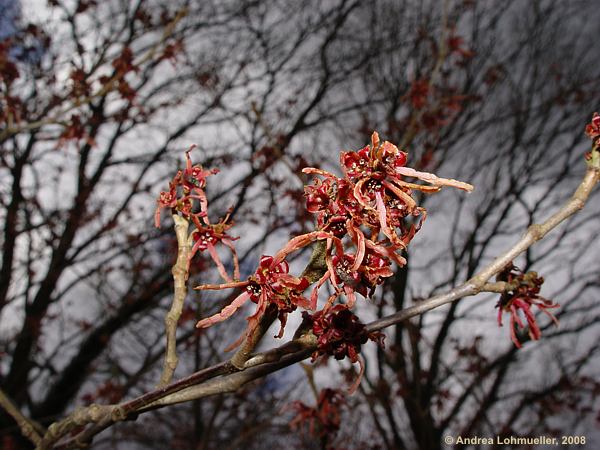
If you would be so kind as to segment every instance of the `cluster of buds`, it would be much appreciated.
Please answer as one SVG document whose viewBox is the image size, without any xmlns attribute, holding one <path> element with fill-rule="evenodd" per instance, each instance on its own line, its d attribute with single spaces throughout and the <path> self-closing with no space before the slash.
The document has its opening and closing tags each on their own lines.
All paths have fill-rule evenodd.
<svg viewBox="0 0 600 450">
<path fill-rule="evenodd" d="M 218 173 L 218 169 L 206 170 L 200 165 L 192 165 L 190 153 L 196 146 L 192 146 L 186 153 L 186 169 L 178 171 L 174 178 L 169 182 L 169 191 L 162 191 L 159 196 L 155 213 L 155 226 L 160 228 L 161 211 L 166 208 L 170 209 L 172 214 L 180 214 L 194 225 L 195 229 L 192 233 L 193 245 L 188 260 L 188 270 L 190 261 L 198 251 L 208 251 L 218 269 L 220 275 L 227 282 L 233 281 L 231 277 L 227 272 L 216 250 L 216 245 L 220 243 L 229 248 L 232 254 L 234 265 L 234 279 L 239 279 L 239 265 L 236 251 L 232 241 L 238 239 L 225 233 L 234 225 L 229 220 L 229 214 L 215 225 L 210 222 L 208 214 L 208 201 L 204 190 L 208 176 Z M 199 210 L 195 211 L 194 204 L 195 200 L 199 205 Z"/>
<path fill-rule="evenodd" d="M 301 426 L 308 426 L 309 433 L 314 436 L 333 436 L 339 430 L 341 422 L 341 408 L 345 403 L 344 397 L 340 391 L 328 388 L 321 390 L 315 407 L 311 407 L 302 402 L 298 401 L 292 403 L 290 407 L 296 411 L 296 415 L 290 422 L 290 428 L 295 429 Z"/>
<path fill-rule="evenodd" d="M 558 320 L 549 310 L 560 306 L 551 301 L 539 296 L 540 288 L 544 281 L 536 272 L 532 271 L 524 273 L 512 264 L 509 264 L 502 272 L 497 275 L 497 280 L 506 282 L 508 287 L 506 291 L 501 294 L 501 297 L 497 304 L 499 310 L 497 319 L 499 326 L 503 325 L 502 318 L 504 311 L 510 314 L 510 334 L 513 342 L 517 348 L 521 348 L 521 344 L 517 336 L 517 326 L 522 329 L 526 327 L 521 317 L 521 312 L 525 319 L 528 325 L 528 334 L 532 340 L 539 340 L 541 336 L 541 332 L 532 309 L 533 305 L 550 317 L 554 323 L 558 325 Z"/>
</svg>

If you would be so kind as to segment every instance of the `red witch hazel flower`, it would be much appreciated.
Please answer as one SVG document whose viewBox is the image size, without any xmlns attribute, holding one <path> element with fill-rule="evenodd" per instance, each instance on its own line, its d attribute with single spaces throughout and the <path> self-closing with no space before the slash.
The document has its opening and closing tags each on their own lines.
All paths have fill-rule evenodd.
<svg viewBox="0 0 600 450">
<path fill-rule="evenodd" d="M 358 222 L 372 228 L 379 226 L 384 235 L 395 245 L 405 247 L 407 243 L 402 239 L 393 230 L 397 227 L 402 228 L 401 219 L 410 215 L 418 216 L 424 213 L 424 209 L 418 207 L 412 196 L 412 190 L 417 190 L 425 192 L 436 192 L 443 186 L 451 186 L 468 191 L 472 190 L 472 185 L 454 180 L 443 179 L 429 173 L 419 172 L 405 166 L 407 159 L 407 154 L 401 151 L 394 145 L 387 141 L 380 143 L 378 133 L 373 133 L 370 146 L 365 147 L 357 152 L 343 152 L 341 156 L 341 164 L 346 176 L 354 185 L 353 194 L 358 203 L 367 211 L 377 213 L 368 215 Z M 414 177 L 433 185 L 429 186 L 419 185 L 405 181 L 403 176 Z M 373 223 L 372 218 L 377 220 Z"/>
<path fill-rule="evenodd" d="M 585 131 L 589 138 L 596 141 L 600 135 L 600 114 L 595 112 L 590 123 L 586 125 Z"/>
<path fill-rule="evenodd" d="M 312 356 L 313 361 L 320 356 L 325 355 L 334 356 L 338 361 L 348 357 L 352 363 L 359 362 L 361 370 L 356 382 L 350 387 L 350 392 L 354 392 L 360 381 L 364 368 L 362 361 L 359 357 L 361 346 L 369 340 L 374 341 L 383 346 L 384 335 L 379 332 L 368 332 L 365 326 L 354 313 L 352 313 L 347 305 L 338 304 L 332 307 L 319 311 L 312 315 L 304 311 L 303 315 L 305 326 L 311 326 L 312 332 L 317 338 L 317 349 Z"/>
<path fill-rule="evenodd" d="M 239 239 L 239 237 L 232 237 L 225 232 L 233 226 L 233 222 L 227 223 L 231 214 L 229 212 L 225 218 L 216 224 L 205 224 L 207 225 L 197 224 L 196 230 L 192 234 L 194 242 L 189 258 L 191 260 L 197 252 L 207 250 L 216 265 L 220 275 L 227 282 L 233 281 L 227 272 L 216 250 L 216 244 L 220 242 L 229 248 L 233 256 L 234 270 L 234 279 L 239 281 L 240 275 L 239 264 L 236 250 L 233 241 Z M 206 216 L 204 221 L 208 222 L 208 216 Z"/>
<path fill-rule="evenodd" d="M 214 324 L 225 320 L 230 317 L 249 299 L 258 305 L 254 314 L 247 318 L 248 324 L 246 332 L 232 345 L 228 349 L 236 348 L 245 337 L 251 335 L 269 305 L 274 304 L 278 310 L 278 317 L 281 322 L 281 328 L 277 338 L 282 336 L 288 313 L 292 312 L 299 306 L 306 309 L 314 309 L 313 304 L 301 294 L 308 288 L 309 282 L 304 278 L 299 278 L 289 275 L 289 264 L 283 260 L 278 262 L 272 256 L 263 256 L 255 273 L 245 281 L 214 285 L 201 285 L 196 287 L 197 290 L 217 290 L 243 287 L 244 291 L 227 306 L 217 314 L 199 321 L 196 326 L 200 328 L 206 328 Z"/>
<path fill-rule="evenodd" d="M 311 435 L 320 437 L 331 436 L 338 432 L 341 422 L 341 408 L 345 403 L 345 399 L 342 393 L 338 390 L 327 388 L 320 391 L 316 407 L 311 407 L 300 401 L 294 402 L 289 406 L 297 412 L 296 416 L 288 423 L 293 430 L 308 425 L 308 430 Z"/>
<path fill-rule="evenodd" d="M 204 189 L 206 185 L 206 178 L 210 175 L 218 173 L 217 169 L 205 170 L 199 165 L 192 165 L 189 153 L 194 147 L 193 145 L 186 153 L 186 168 L 182 171 L 180 170 L 169 184 L 169 191 L 164 191 L 160 193 L 155 214 L 155 226 L 160 227 L 160 213 L 163 208 L 170 208 L 173 213 L 178 213 L 192 221 L 196 229 L 191 233 L 192 248 L 188 258 L 188 272 L 191 260 L 199 251 L 208 251 L 215 264 L 222 278 L 227 282 L 233 281 L 227 272 L 216 250 L 216 246 L 219 242 L 228 247 L 232 254 L 234 269 L 234 279 L 240 279 L 238 257 L 232 241 L 238 239 L 227 234 L 226 231 L 232 227 L 233 223 L 229 222 L 230 214 L 214 225 L 210 222 L 207 211 L 208 203 Z M 199 202 L 200 211 L 196 213 L 193 212 L 194 200 Z"/>
<path fill-rule="evenodd" d="M 354 152 L 342 152 L 340 161 L 345 177 L 341 179 L 330 173 L 320 169 L 306 168 L 302 172 L 323 176 L 324 181 L 316 180 L 314 185 L 306 187 L 307 207 L 309 211 L 317 214 L 317 221 L 320 229 L 327 231 L 331 228 L 335 228 L 334 235 L 341 237 L 347 232 L 363 233 L 358 228 L 364 226 L 370 229 L 374 242 L 380 230 L 390 242 L 395 249 L 404 249 L 419 227 L 410 227 L 403 223 L 403 218 L 424 215 L 425 209 L 417 207 L 411 191 L 436 192 L 443 186 L 450 186 L 469 191 L 474 187 L 470 185 L 456 180 L 439 178 L 432 174 L 422 172 L 406 167 L 407 154 L 388 141 L 380 143 L 378 133 L 372 133 L 371 145 Z M 405 181 L 402 177 L 413 177 L 429 183 L 431 186 L 420 185 Z M 399 228 L 400 235 L 394 230 Z"/>
<path fill-rule="evenodd" d="M 333 256 L 332 263 L 339 281 L 343 283 L 342 289 L 348 298 L 348 304 L 351 308 L 356 301 L 355 292 L 359 293 L 365 297 L 371 297 L 377 286 L 383 282 L 385 278 L 392 276 L 391 261 L 383 254 L 374 249 L 366 248 L 363 255 L 356 255 L 342 254 Z M 360 258 L 360 265 L 357 266 L 356 261 Z"/>
<path fill-rule="evenodd" d="M 508 283 L 511 288 L 502 294 L 497 306 L 499 308 L 498 315 L 498 324 L 502 327 L 502 314 L 507 311 L 510 315 L 510 331 L 511 339 L 517 348 L 521 348 L 521 344 L 517 336 L 517 326 L 522 329 L 526 327 L 522 320 L 521 313 L 525 318 L 527 322 L 529 335 L 532 340 L 539 340 L 541 336 L 541 332 L 531 306 L 535 306 L 541 311 L 551 318 L 556 325 L 558 325 L 558 319 L 548 310 L 561 306 L 551 301 L 539 296 L 540 288 L 544 281 L 542 277 L 538 277 L 537 273 L 532 271 L 524 273 L 510 263 L 497 277 L 497 281 L 504 281 Z"/>
<path fill-rule="evenodd" d="M 210 175 L 218 173 L 218 169 L 205 170 L 199 165 L 192 166 L 189 154 L 196 146 L 192 146 L 186 153 L 186 168 L 182 171 L 180 170 L 169 184 L 169 191 L 165 191 L 161 192 L 157 201 L 157 208 L 155 212 L 155 227 L 160 228 L 160 213 L 163 208 L 169 208 L 181 212 L 183 215 L 191 218 L 197 226 L 201 224 L 197 218 L 206 216 L 207 206 L 208 203 L 204 189 L 206 185 L 206 178 Z M 196 213 L 192 213 L 193 199 L 199 200 L 200 206 L 200 212 Z M 182 194 L 178 198 L 178 188 L 181 188 Z"/>
</svg>

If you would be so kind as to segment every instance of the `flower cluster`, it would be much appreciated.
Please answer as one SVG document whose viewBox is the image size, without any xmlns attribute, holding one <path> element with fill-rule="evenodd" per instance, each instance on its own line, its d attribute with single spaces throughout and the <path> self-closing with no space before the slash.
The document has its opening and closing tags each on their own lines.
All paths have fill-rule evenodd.
<svg viewBox="0 0 600 450">
<path fill-rule="evenodd" d="M 426 210 L 418 206 L 413 196 L 414 190 L 426 193 L 438 192 L 442 186 L 451 186 L 468 191 L 472 191 L 472 185 L 455 180 L 439 178 L 430 173 L 420 172 L 406 166 L 407 154 L 388 141 L 381 143 L 376 132 L 372 136 L 370 145 L 359 150 L 341 153 L 340 162 L 344 175 L 343 179 L 321 169 L 307 168 L 302 172 L 322 176 L 324 180 L 318 179 L 305 189 L 308 211 L 316 215 L 318 229 L 332 235 L 330 247 L 335 249 L 335 255 L 329 254 L 329 271 L 327 275 L 336 287 L 341 286 L 337 291 L 346 293 L 350 306 L 355 302 L 355 291 L 365 296 L 372 293 L 377 285 L 392 274 L 391 265 L 393 261 L 401 267 L 407 262 L 401 255 L 420 227 L 426 216 Z M 341 241 L 345 236 L 349 237 L 356 251 L 350 255 L 343 247 Z M 410 177 L 425 181 L 429 185 L 422 185 L 407 181 L 404 177 Z"/>
<path fill-rule="evenodd" d="M 550 317 L 554 323 L 558 325 L 558 321 L 554 315 L 547 310 L 559 307 L 559 305 L 538 295 L 544 280 L 542 277 L 538 277 L 537 273 L 533 271 L 524 273 L 510 263 L 497 277 L 498 281 L 503 281 L 508 283 L 509 289 L 502 294 L 500 299 L 497 304 L 498 310 L 498 324 L 502 327 L 502 316 L 505 311 L 510 314 L 510 334 L 513 342 L 517 348 L 521 348 L 521 344 L 517 336 L 517 326 L 523 330 L 526 324 L 522 321 L 521 312 L 525 319 L 528 325 L 528 331 L 529 335 L 532 340 L 538 340 L 541 336 L 541 332 L 532 309 L 534 305 L 541 311 Z"/>
<path fill-rule="evenodd" d="M 368 332 L 365 326 L 346 304 L 338 304 L 331 307 L 326 307 L 312 315 L 306 312 L 303 313 L 303 328 L 309 328 L 317 338 L 317 349 L 312 356 L 313 361 L 323 355 L 332 356 L 338 361 L 348 357 L 352 363 L 359 363 L 360 369 L 359 375 L 349 388 L 349 392 L 353 393 L 359 385 L 364 369 L 363 361 L 359 357 L 361 346 L 369 340 L 376 342 L 383 348 L 385 335 L 379 332 Z"/>
<path fill-rule="evenodd" d="M 360 327 L 349 310 L 356 302 L 356 293 L 370 298 L 378 285 L 393 274 L 392 263 L 402 266 L 407 262 L 401 254 L 419 229 L 426 214 L 425 209 L 418 206 L 413 196 L 414 191 L 429 193 L 439 191 L 444 185 L 470 191 L 473 186 L 459 181 L 441 178 L 406 167 L 407 155 L 389 142 L 380 143 L 378 133 L 373 133 L 370 145 L 356 151 L 342 152 L 340 160 L 344 177 L 338 177 L 321 169 L 305 168 L 302 172 L 323 177 L 305 188 L 307 210 L 316 215 L 317 230 L 293 238 L 273 257 L 263 256 L 254 274 L 244 281 L 226 279 L 226 283 L 217 285 L 201 285 L 195 288 L 201 290 L 243 288 L 243 292 L 220 312 L 199 322 L 198 327 L 205 328 L 229 318 L 238 309 L 249 300 L 257 304 L 255 312 L 249 317 L 247 330 L 230 348 L 239 344 L 243 338 L 252 334 L 269 307 L 275 307 L 282 325 L 278 337 L 282 337 L 287 315 L 298 307 L 311 310 L 316 309 L 320 288 L 328 281 L 333 292 L 325 304 L 324 310 L 315 323 L 325 320 L 334 321 L 322 329 L 332 329 L 333 335 L 353 323 L 355 328 Z M 318 241 L 326 248 L 317 266 L 325 268 L 314 277 L 295 277 L 289 274 L 289 267 L 286 260 L 289 255 Z M 353 340 L 343 339 L 334 344 L 330 337 L 322 337 L 335 347 L 336 357 L 348 356 L 355 363 L 362 343 L 369 337 L 359 332 Z M 193 248 L 210 250 L 218 236 L 224 244 L 229 244 L 221 235 L 204 233 L 202 224 L 198 229 L 201 243 Z M 191 187 L 190 192 L 197 195 L 201 205 L 200 218 L 205 219 L 202 195 Z M 342 294 L 347 298 L 346 307 L 331 307 Z M 176 180 L 190 179 L 191 163 L 188 167 Z M 166 198 L 163 206 L 179 205 L 165 192 Z M 415 178 L 429 184 L 424 185 L 406 181 L 404 177 Z M 316 281 L 308 300 L 302 293 Z M 199 169 L 198 174 L 206 176 L 206 172 Z M 348 336 L 358 332 L 353 328 Z"/>
<path fill-rule="evenodd" d="M 358 361 L 361 346 L 369 340 L 377 342 L 383 346 L 384 335 L 378 331 L 369 333 L 356 315 L 345 305 L 339 304 L 320 311 L 312 315 L 306 312 L 303 313 L 305 324 L 309 325 L 313 333 L 317 338 L 317 349 L 313 354 L 313 360 L 322 355 L 334 356 L 338 361 L 347 357 L 354 363 Z"/>
<path fill-rule="evenodd" d="M 229 220 L 229 214 L 215 225 L 211 223 L 208 216 L 208 201 L 204 190 L 208 176 L 218 173 L 218 169 L 206 170 L 200 165 L 192 165 L 190 153 L 195 146 L 192 146 L 186 153 L 186 169 L 178 171 L 174 178 L 169 182 L 169 191 L 162 191 L 159 196 L 155 213 L 155 226 L 160 228 L 160 219 L 161 211 L 165 208 L 170 208 L 172 214 L 180 214 L 192 223 L 196 227 L 191 236 L 194 242 L 188 260 L 188 268 L 191 260 L 198 251 L 208 251 L 215 264 L 222 278 L 227 282 L 233 281 L 227 272 L 216 250 L 216 244 L 221 243 L 231 250 L 234 266 L 234 279 L 239 279 L 239 265 L 236 251 L 232 241 L 238 239 L 225 233 L 234 225 Z M 194 201 L 199 202 L 199 211 L 194 212 Z"/>
<path fill-rule="evenodd" d="M 155 213 L 155 226 L 160 228 L 160 218 L 161 210 L 165 208 L 170 208 L 174 212 L 178 211 L 184 216 L 190 219 L 198 226 L 200 225 L 199 218 L 206 218 L 208 203 L 204 189 L 206 185 L 206 178 L 210 175 L 218 173 L 218 169 L 208 170 L 204 170 L 201 165 L 192 165 L 191 159 L 189 154 L 195 146 L 192 146 L 186 153 L 186 167 L 183 171 L 179 170 L 175 176 L 169 184 L 169 190 L 161 192 L 157 201 L 157 207 Z M 200 202 L 200 211 L 196 213 L 193 212 L 193 202 L 194 198 Z"/>
<path fill-rule="evenodd" d="M 290 422 L 290 427 L 293 429 L 303 426 L 308 425 L 309 433 L 315 436 L 332 436 L 339 430 L 341 422 L 341 408 L 345 403 L 344 396 L 337 390 L 327 388 L 322 390 L 319 395 L 316 407 L 311 407 L 302 402 L 298 401 L 292 403 L 291 408 L 295 410 L 297 414 Z"/>
</svg>

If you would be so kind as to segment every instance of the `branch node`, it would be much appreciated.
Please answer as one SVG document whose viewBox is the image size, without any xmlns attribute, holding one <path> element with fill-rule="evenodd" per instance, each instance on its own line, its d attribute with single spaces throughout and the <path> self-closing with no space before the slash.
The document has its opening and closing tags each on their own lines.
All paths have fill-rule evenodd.
<svg viewBox="0 0 600 450">
<path fill-rule="evenodd" d="M 533 241 L 536 242 L 540 240 L 544 235 L 545 234 L 541 225 L 539 224 L 534 224 L 529 227 L 528 232 L 530 235 Z"/>
<path fill-rule="evenodd" d="M 111 414 L 111 420 L 115 422 L 127 420 L 127 415 L 124 408 L 120 406 L 116 406 L 112 409 Z"/>
</svg>

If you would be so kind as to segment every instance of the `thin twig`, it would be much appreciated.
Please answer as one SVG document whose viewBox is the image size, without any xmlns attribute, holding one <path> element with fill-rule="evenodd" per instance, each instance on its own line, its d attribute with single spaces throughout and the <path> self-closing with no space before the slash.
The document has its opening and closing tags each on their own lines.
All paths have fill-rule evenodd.
<svg viewBox="0 0 600 450">
<path fill-rule="evenodd" d="M 36 445 L 38 445 L 41 441 L 41 436 L 38 432 L 38 430 L 43 429 L 41 425 L 37 424 L 23 415 L 21 412 L 8 396 L 0 388 L 0 405 L 16 422 L 22 434 Z"/>
</svg>

